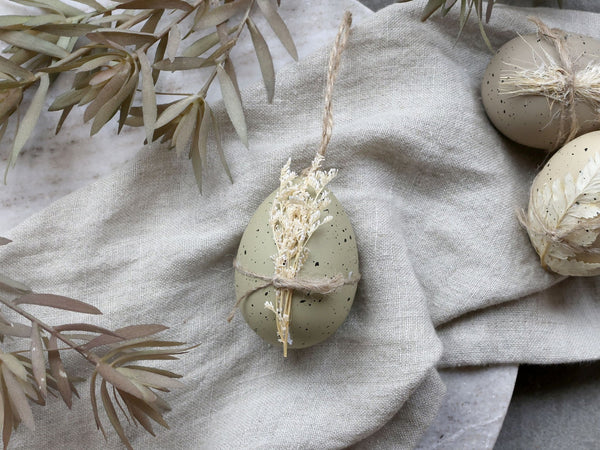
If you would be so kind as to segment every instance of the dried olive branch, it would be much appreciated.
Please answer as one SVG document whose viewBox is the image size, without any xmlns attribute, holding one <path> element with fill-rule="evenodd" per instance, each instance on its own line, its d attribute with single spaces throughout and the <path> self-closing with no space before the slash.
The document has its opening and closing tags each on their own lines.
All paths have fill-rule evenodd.
<svg viewBox="0 0 600 450">
<path fill-rule="evenodd" d="M 22 109 L 23 92 L 36 84 L 36 91 L 22 119 L 17 124 L 5 174 L 5 182 L 9 168 L 14 166 L 19 155 L 33 131 L 42 111 L 50 86 L 57 74 L 70 72 L 76 74 L 71 89 L 58 95 L 48 110 L 62 112 L 56 130 L 58 134 L 73 107 L 85 107 L 84 122 L 91 121 L 91 135 L 95 134 L 114 117 L 118 115 L 118 133 L 126 125 L 144 127 L 148 144 L 157 140 L 190 157 L 198 185 L 201 189 L 202 168 L 206 166 L 207 142 L 210 129 L 215 136 L 216 149 L 227 174 L 231 178 L 220 140 L 218 123 L 205 98 L 215 78 L 219 82 L 227 113 L 243 144 L 248 146 L 247 129 L 236 75 L 230 55 L 244 29 L 249 30 L 265 85 L 269 102 L 273 99 L 275 78 L 272 59 L 267 43 L 252 19 L 253 10 L 256 5 L 288 52 L 297 60 L 297 52 L 289 31 L 277 11 L 279 3 L 272 0 L 196 0 L 191 4 L 184 0 L 153 1 L 150 9 L 143 0 L 120 0 L 118 5 L 107 8 L 92 0 L 83 3 L 96 9 L 86 13 L 59 0 L 48 2 L 28 0 L 28 4 L 35 5 L 52 13 L 35 16 L 0 16 L 0 41 L 6 42 L 12 55 L 8 58 L 0 57 L 0 139 L 6 130 L 8 120 Z M 198 92 L 167 103 L 159 103 L 156 95 L 165 95 L 156 87 L 160 73 L 199 69 L 212 66 L 213 70 Z M 167 10 L 182 12 L 165 26 L 161 26 Z M 74 50 L 83 36 L 91 41 Z M 233 28 L 227 25 L 237 17 L 242 18 Z M 193 25 L 189 26 L 184 19 L 194 15 Z M 187 45 L 192 37 L 195 41 Z"/>
<path fill-rule="evenodd" d="M 154 435 L 151 420 L 168 428 L 161 412 L 170 408 L 155 391 L 168 392 L 183 385 L 176 379 L 182 376 L 166 370 L 137 364 L 138 362 L 161 359 L 172 360 L 194 347 L 182 348 L 183 343 L 155 339 L 151 336 L 167 328 L 161 325 L 149 324 L 129 326 L 113 331 L 94 325 L 83 323 L 75 323 L 52 326 L 25 310 L 20 305 L 35 305 L 88 314 L 102 314 L 98 309 L 86 303 L 63 296 L 36 293 L 23 284 L 0 274 L 0 288 L 17 293 L 13 300 L 0 295 L 0 304 L 30 322 L 32 326 L 11 322 L 0 313 L 0 341 L 7 337 L 30 339 L 29 357 L 25 356 L 26 351 L 19 350 L 8 353 L 0 350 L 0 418 L 4 448 L 8 446 L 12 432 L 22 422 L 30 429 L 35 428 L 29 400 L 44 406 L 48 393 L 57 392 L 70 409 L 72 404 L 72 394 L 79 395 L 73 384 L 75 379 L 67 374 L 59 352 L 71 349 L 76 351 L 95 367 L 90 380 L 91 403 L 96 424 L 106 438 L 106 433 L 99 416 L 96 382 L 100 377 L 100 391 L 103 407 L 111 425 L 127 448 L 132 449 L 114 405 L 115 401 L 127 421 L 141 424 L 145 430 Z M 10 240 L 0 237 L 0 246 L 8 244 Z M 58 348 L 58 341 L 63 342 L 67 347 Z M 112 397 L 107 389 L 111 385 Z M 74 340 L 85 341 L 78 345 Z M 97 351 L 104 348 L 103 353 Z"/>
</svg>

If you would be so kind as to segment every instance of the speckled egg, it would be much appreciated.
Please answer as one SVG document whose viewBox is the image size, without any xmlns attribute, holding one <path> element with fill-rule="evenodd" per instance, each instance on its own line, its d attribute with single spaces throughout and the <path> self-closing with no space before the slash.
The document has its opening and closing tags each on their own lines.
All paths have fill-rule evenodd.
<svg viewBox="0 0 600 450">
<path fill-rule="evenodd" d="M 539 255 L 543 266 L 561 275 L 586 276 L 600 275 L 600 131 L 596 131 L 581 136 L 573 140 L 557 151 L 536 177 L 532 185 L 528 210 L 523 219 L 533 245 Z"/>
<path fill-rule="evenodd" d="M 298 275 L 303 278 L 318 279 L 342 274 L 346 277 L 359 272 L 358 253 L 354 232 L 348 217 L 337 198 L 330 193 L 331 202 L 324 211 L 326 215 L 331 215 L 333 219 L 316 230 L 308 242 L 308 257 Z M 321 342 L 333 334 L 346 318 L 352 305 L 357 287 L 356 284 L 348 284 L 327 295 L 294 292 L 291 309 L 290 334 L 293 342 L 288 348 L 295 349 L 308 347 Z M 272 276 L 275 270 L 272 256 L 277 254 L 276 244 L 273 239 L 269 219 L 276 190 L 261 204 L 250 221 L 242 237 L 237 256 L 238 264 L 249 271 L 266 276 Z M 240 306 L 241 313 L 248 324 L 261 338 L 270 343 L 279 346 L 275 317 L 273 312 L 265 308 L 265 301 L 275 302 L 275 289 L 271 286 L 259 290 L 250 295 Z M 235 287 L 237 299 L 264 282 L 236 272 L 235 277 Z"/>
<path fill-rule="evenodd" d="M 514 38 L 500 48 L 492 59 L 484 74 L 481 89 L 482 101 L 489 119 L 500 132 L 510 139 L 520 144 L 540 149 L 555 150 L 560 144 L 560 121 L 565 119 L 564 128 L 569 132 L 572 120 L 565 114 L 561 114 L 561 105 L 557 102 L 552 102 L 544 95 L 515 95 L 510 92 L 514 90 L 515 73 L 522 70 L 534 70 L 561 60 L 554 45 L 546 39 L 541 38 L 535 33 Z M 600 41 L 586 36 L 570 33 L 565 36 L 567 48 L 573 59 L 575 72 L 580 71 L 591 63 L 600 64 Z M 588 102 L 577 97 L 575 110 L 580 128 L 578 135 L 600 129 L 600 122 L 598 114 Z"/>
</svg>

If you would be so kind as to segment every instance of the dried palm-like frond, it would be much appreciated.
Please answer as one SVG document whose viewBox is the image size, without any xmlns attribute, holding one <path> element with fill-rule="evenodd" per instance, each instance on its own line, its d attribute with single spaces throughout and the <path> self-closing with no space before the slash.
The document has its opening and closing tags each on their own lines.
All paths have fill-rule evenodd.
<svg viewBox="0 0 600 450">
<path fill-rule="evenodd" d="M 275 77 L 269 46 L 251 16 L 260 12 L 293 58 L 297 59 L 297 52 L 289 31 L 278 12 L 278 2 L 271 0 L 119 0 L 116 5 L 106 6 L 94 0 L 79 1 L 81 9 L 60 0 L 11 0 L 41 9 L 42 14 L 25 16 L 0 16 L 0 40 L 9 45 L 5 50 L 10 56 L 0 58 L 0 141 L 12 116 L 25 112 L 17 125 L 5 175 L 14 164 L 34 129 L 54 80 L 61 73 L 72 72 L 76 74 L 71 89 L 59 94 L 51 104 L 49 111 L 62 111 L 56 130 L 60 130 L 73 107 L 85 107 L 84 122 L 91 122 L 91 135 L 95 134 L 114 117 L 118 115 L 118 132 L 125 126 L 144 126 L 148 144 L 159 138 L 182 154 L 187 153 L 191 159 L 197 181 L 200 187 L 205 160 L 207 135 L 212 128 L 220 158 L 229 176 L 215 120 L 205 99 L 209 88 L 216 78 L 220 86 L 227 112 L 235 129 L 244 145 L 248 146 L 247 129 L 236 75 L 230 52 L 238 42 L 242 31 L 248 28 L 264 81 L 269 102 L 273 100 Z M 160 73 L 193 70 L 212 67 L 212 72 L 199 84 L 197 94 L 171 93 L 185 97 L 177 102 L 157 103 L 157 85 Z M 23 91 L 35 89 L 35 94 L 28 105 L 23 105 Z"/>
<path fill-rule="evenodd" d="M 160 340 L 153 337 L 156 333 L 166 330 L 165 326 L 157 324 L 132 325 L 112 331 L 99 326 L 85 323 L 72 323 L 50 326 L 26 310 L 28 304 L 87 314 L 102 314 L 97 308 L 87 303 L 64 296 L 34 292 L 21 283 L 0 274 L 0 288 L 13 294 L 8 296 L 0 294 L 0 308 L 13 311 L 23 319 L 25 323 L 19 323 L 9 320 L 0 312 L 0 342 L 7 336 L 15 341 L 28 340 L 28 350 L 8 352 L 0 347 L 0 421 L 5 449 L 13 432 L 22 422 L 30 431 L 35 427 L 30 401 L 44 406 L 48 394 L 61 397 L 67 407 L 71 408 L 73 395 L 79 396 L 73 382 L 82 380 L 69 375 L 60 354 L 73 349 L 95 367 L 90 380 L 91 402 L 97 427 L 107 436 L 100 418 L 97 396 L 97 380 L 100 384 L 100 395 L 103 408 L 109 422 L 125 446 L 131 446 L 120 420 L 118 410 L 130 421 L 141 424 L 144 429 L 153 435 L 152 421 L 168 429 L 163 413 L 169 409 L 168 404 L 155 391 L 166 392 L 184 385 L 178 380 L 180 374 L 146 365 L 150 361 L 176 360 L 177 356 L 187 352 L 191 348 L 182 348 L 184 343 Z M 11 241 L 0 237 L 0 245 L 7 245 Z"/>
<path fill-rule="evenodd" d="M 444 17 L 455 5 L 460 4 L 459 27 L 458 36 L 459 38 L 474 9 L 482 37 L 489 49 L 493 51 L 493 48 L 485 31 L 484 24 L 484 9 L 485 9 L 485 23 L 489 22 L 495 4 L 500 2 L 497 0 L 488 0 L 485 8 L 483 4 L 483 0 L 448 0 L 428 0 L 422 12 L 421 20 L 425 21 L 439 9 Z M 556 0 L 558 6 L 562 8 L 562 0 Z M 404 3 L 412 0 L 397 0 L 397 3 Z"/>
</svg>

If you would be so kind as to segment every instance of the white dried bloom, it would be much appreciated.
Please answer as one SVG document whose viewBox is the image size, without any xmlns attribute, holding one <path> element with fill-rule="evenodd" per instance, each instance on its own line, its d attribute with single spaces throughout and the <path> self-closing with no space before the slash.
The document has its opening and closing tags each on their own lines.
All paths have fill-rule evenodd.
<svg viewBox="0 0 600 450">
<path fill-rule="evenodd" d="M 312 162 L 310 167 L 300 176 L 290 170 L 291 160 L 287 161 L 280 173 L 280 186 L 274 198 L 269 222 L 277 248 L 277 254 L 272 257 L 275 267 L 275 276 L 291 279 L 296 277 L 308 256 L 307 243 L 315 231 L 323 224 L 333 219 L 331 216 L 323 216 L 323 211 L 330 203 L 329 192 L 325 187 L 337 174 L 337 170 L 322 171 L 321 167 L 324 157 L 318 154 Z M 265 302 L 265 308 L 275 313 L 279 338 L 280 342 L 292 343 L 291 337 L 289 333 L 290 307 L 292 292 L 288 289 L 276 289 L 276 306 L 269 302 Z"/>
</svg>

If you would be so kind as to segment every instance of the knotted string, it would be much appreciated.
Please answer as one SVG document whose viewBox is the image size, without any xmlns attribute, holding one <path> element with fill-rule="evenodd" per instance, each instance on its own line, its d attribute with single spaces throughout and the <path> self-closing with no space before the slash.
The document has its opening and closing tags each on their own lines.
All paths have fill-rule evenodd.
<svg viewBox="0 0 600 450">
<path fill-rule="evenodd" d="M 234 258 L 233 267 L 237 272 L 249 277 L 265 281 L 251 289 L 238 298 L 234 307 L 227 318 L 228 322 L 233 319 L 235 312 L 239 305 L 251 295 L 261 289 L 272 286 L 278 289 L 290 289 L 306 293 L 313 293 L 326 295 L 334 292 L 346 285 L 352 285 L 358 283 L 361 277 L 360 273 L 353 274 L 352 271 L 347 278 L 340 273 L 332 277 L 312 278 L 284 278 L 273 275 L 269 276 L 262 275 L 248 270 L 244 268 Z"/>
<path fill-rule="evenodd" d="M 595 110 L 600 107 L 600 65 L 590 65 L 579 71 L 575 71 L 574 60 L 581 55 L 573 55 L 567 47 L 566 33 L 559 29 L 551 29 L 538 18 L 530 16 L 529 20 L 538 26 L 538 35 L 553 44 L 560 61 L 550 61 L 550 67 L 545 64 L 542 68 L 521 70 L 503 75 L 504 86 L 514 86 L 514 90 L 507 93 L 518 95 L 541 95 L 547 97 L 552 103 L 557 101 L 560 105 L 560 112 L 559 131 L 554 150 L 558 149 L 577 135 L 580 130 L 580 124 L 576 114 L 576 100 L 580 99 L 589 102 Z"/>
</svg>

